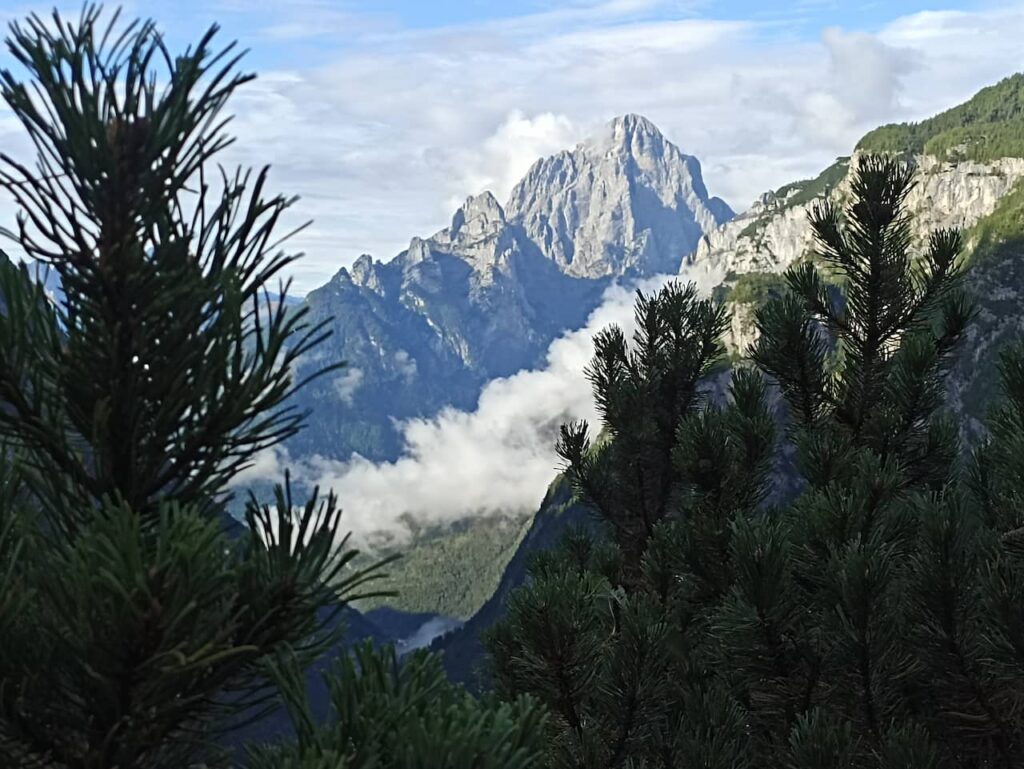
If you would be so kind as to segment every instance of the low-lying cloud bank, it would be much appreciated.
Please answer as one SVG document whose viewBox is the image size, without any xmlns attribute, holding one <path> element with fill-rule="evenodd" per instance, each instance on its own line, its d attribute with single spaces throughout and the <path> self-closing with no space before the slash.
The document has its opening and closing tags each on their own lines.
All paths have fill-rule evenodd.
<svg viewBox="0 0 1024 769">
<path fill-rule="evenodd" d="M 430 418 L 405 421 L 401 426 L 406 449 L 395 462 L 374 463 L 356 454 L 346 462 L 319 456 L 296 458 L 280 450 L 260 456 L 255 465 L 235 480 L 238 484 L 282 475 L 286 467 L 299 482 L 335 491 L 344 509 L 343 527 L 364 542 L 382 534 L 399 539 L 408 531 L 404 522 L 410 518 L 421 524 L 443 524 L 480 514 L 522 514 L 536 510 L 558 467 L 554 446 L 560 424 L 581 418 L 595 423 L 597 415 L 584 369 L 593 354 L 593 335 L 610 324 L 617 324 L 632 334 L 635 290 L 655 291 L 674 276 L 660 276 L 632 286 L 612 285 L 583 328 L 567 332 L 550 344 L 544 367 L 491 381 L 482 389 L 476 410 L 469 412 L 449 408 Z M 707 292 L 723 278 L 697 267 L 684 277 Z"/>
</svg>

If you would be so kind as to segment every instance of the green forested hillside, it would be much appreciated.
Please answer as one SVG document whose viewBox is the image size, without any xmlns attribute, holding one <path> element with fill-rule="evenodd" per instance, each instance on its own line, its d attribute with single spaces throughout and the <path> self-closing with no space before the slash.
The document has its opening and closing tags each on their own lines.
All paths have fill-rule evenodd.
<svg viewBox="0 0 1024 769">
<path fill-rule="evenodd" d="M 790 183 L 779 188 L 775 193 L 778 198 L 785 201 L 786 208 L 804 204 L 809 202 L 822 195 L 839 184 L 845 177 L 849 169 L 850 158 L 846 156 L 839 158 L 831 165 L 814 178 Z"/>
<path fill-rule="evenodd" d="M 1018 73 L 980 91 L 969 101 L 926 120 L 916 123 L 889 124 L 869 132 L 857 145 L 858 150 L 869 152 L 890 152 L 931 155 L 944 159 L 966 159 L 984 162 L 1004 157 L 1024 157 L 1024 73 Z"/>
<path fill-rule="evenodd" d="M 774 294 L 784 289 L 786 280 L 778 273 L 753 272 L 727 276 L 726 281 L 714 290 L 715 299 L 732 303 L 760 305 Z"/>
<path fill-rule="evenodd" d="M 446 671 L 451 679 L 473 688 L 483 688 L 480 667 L 482 656 L 481 634 L 489 628 L 503 616 L 505 600 L 510 592 L 521 585 L 526 578 L 529 563 L 536 553 L 554 546 L 571 527 L 589 525 L 594 521 L 588 511 L 574 502 L 572 490 L 564 475 L 559 474 L 550 485 L 537 513 L 528 522 L 528 529 L 505 568 L 495 589 L 480 609 L 462 626 L 434 642 L 430 648 L 442 652 Z"/>
<path fill-rule="evenodd" d="M 531 515 L 521 516 L 488 516 L 465 519 L 452 526 L 422 528 L 413 533 L 411 542 L 384 549 L 362 557 L 368 565 L 382 555 L 400 554 L 401 558 L 387 566 L 388 577 L 376 585 L 383 590 L 395 591 L 398 596 L 360 601 L 359 610 L 369 610 L 385 605 L 405 612 L 437 614 L 462 619 L 470 618 L 495 591 L 505 569 L 530 525 Z"/>
</svg>

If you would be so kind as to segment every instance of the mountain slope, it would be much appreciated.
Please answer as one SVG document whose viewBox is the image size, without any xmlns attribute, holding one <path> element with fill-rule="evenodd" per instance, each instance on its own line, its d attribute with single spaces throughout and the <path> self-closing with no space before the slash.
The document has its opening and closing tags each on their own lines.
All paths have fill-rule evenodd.
<svg viewBox="0 0 1024 769">
<path fill-rule="evenodd" d="M 353 451 L 373 460 L 395 459 L 402 448 L 393 420 L 435 414 L 442 406 L 472 408 L 483 382 L 540 364 L 549 343 L 564 330 L 580 327 L 597 304 L 610 279 L 675 271 L 700 238 L 733 214 L 722 201 L 709 197 L 696 159 L 684 154 L 645 119 L 630 115 L 611 121 L 601 134 L 571 150 L 537 162 L 502 207 L 489 191 L 469 199 L 454 213 L 450 226 L 428 238 L 413 238 L 407 249 L 385 264 L 365 255 L 306 298 L 315 320 L 331 318 L 332 338 L 312 357 L 300 363 L 300 374 L 327 360 L 346 360 L 350 367 L 333 379 L 317 381 L 297 397 L 297 406 L 315 409 L 316 421 L 288 444 L 293 456 L 315 454 L 346 460 Z"/>
<path fill-rule="evenodd" d="M 992 86 L 983 89 L 967 102 L 918 123 L 889 124 L 869 132 L 857 145 L 858 151 L 894 152 L 915 155 L 924 155 L 943 160 L 971 160 L 987 162 L 1001 158 L 1024 156 L 1024 73 L 1017 73 Z"/>
<path fill-rule="evenodd" d="M 357 607 L 372 619 L 378 607 L 387 606 L 404 612 L 429 613 L 464 621 L 472 616 L 498 587 L 505 567 L 521 542 L 531 522 L 532 516 L 525 514 L 517 516 L 494 515 L 469 517 L 450 526 L 418 527 L 411 521 L 411 539 L 396 547 L 386 547 L 365 558 L 366 566 L 381 556 L 397 553 L 401 557 L 387 567 L 388 577 L 377 584 L 376 588 L 384 591 L 395 590 L 398 595 L 362 601 Z"/>
<path fill-rule="evenodd" d="M 443 653 L 443 662 L 450 678 L 473 689 L 487 688 L 485 672 L 480 669 L 484 658 L 480 635 L 503 616 L 505 601 L 509 593 L 525 581 L 530 560 L 534 553 L 557 545 L 563 535 L 570 527 L 590 525 L 593 520 L 585 508 L 575 503 L 568 481 L 560 474 L 551 484 L 526 534 L 510 559 L 493 594 L 473 616 L 462 626 L 431 643 L 431 650 Z"/>
<path fill-rule="evenodd" d="M 949 386 L 950 402 L 961 418 L 967 440 L 980 432 L 980 420 L 997 386 L 994 365 L 1001 345 L 1024 332 L 1024 144 L 985 142 L 983 153 L 945 151 L 952 135 L 1003 136 L 1016 132 L 1024 96 L 1024 76 L 1017 75 L 979 93 L 974 99 L 927 122 L 885 127 L 867 135 L 851 158 L 841 158 L 814 179 L 799 181 L 762 195 L 751 209 L 703 237 L 685 263 L 721 268 L 728 277 L 715 293 L 733 309 L 733 321 L 726 340 L 735 355 L 754 340 L 753 309 L 784 287 L 780 273 L 812 251 L 812 235 L 806 217 L 812 204 L 826 195 L 843 197 L 851 167 L 863 151 L 882 150 L 913 154 L 920 169 L 918 184 L 908 201 L 915 216 L 915 234 L 919 241 L 937 227 L 964 227 L 969 260 L 967 283 L 980 311 L 953 363 Z M 572 503 L 566 487 L 555 483 L 535 517 L 529 532 L 510 562 L 494 596 L 461 628 L 434 643 L 434 648 L 445 653 L 447 670 L 454 679 L 475 684 L 482 657 L 479 635 L 501 617 L 506 595 L 524 580 L 525 565 L 533 551 L 556 542 L 571 521 L 585 520 L 587 514 Z"/>
</svg>

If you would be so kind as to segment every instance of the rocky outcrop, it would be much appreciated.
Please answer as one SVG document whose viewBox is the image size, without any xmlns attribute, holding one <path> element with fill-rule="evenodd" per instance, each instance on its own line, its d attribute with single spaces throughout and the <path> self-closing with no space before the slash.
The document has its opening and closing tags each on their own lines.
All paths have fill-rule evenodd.
<svg viewBox="0 0 1024 769">
<path fill-rule="evenodd" d="M 752 344 L 756 341 L 758 336 L 754 320 L 756 305 L 748 302 L 730 302 L 729 306 L 731 314 L 730 323 L 723 337 L 722 342 L 730 355 L 739 356 L 745 356 Z"/>
<path fill-rule="evenodd" d="M 453 216 L 450 226 L 431 237 L 427 242 L 431 250 L 458 256 L 468 264 L 473 271 L 476 283 L 493 283 L 496 271 L 508 272 L 510 258 L 518 246 L 513 233 L 508 226 L 503 209 L 491 192 L 487 191 L 479 195 L 469 197 Z"/>
<path fill-rule="evenodd" d="M 573 276 L 591 278 L 676 272 L 684 256 L 694 250 L 701 237 L 731 218 L 732 212 L 724 202 L 708 195 L 697 159 L 684 154 L 661 134 L 651 122 L 634 114 L 611 121 L 600 135 L 571 149 L 537 162 L 512 192 L 506 208 L 510 219 L 520 225 L 524 234 L 562 271 Z"/>
<path fill-rule="evenodd" d="M 353 451 L 373 459 L 395 459 L 401 447 L 394 420 L 435 414 L 444 406 L 471 409 L 484 382 L 541 363 L 548 344 L 565 330 L 582 326 L 611 279 L 675 271 L 700 238 L 733 215 L 722 201 L 708 197 L 697 160 L 682 153 L 646 119 L 631 115 L 611 121 L 600 135 L 571 150 L 537 162 L 502 206 L 490 191 L 465 199 L 446 228 L 429 237 L 413 237 L 407 249 L 386 263 L 364 255 L 306 298 L 315 320 L 326 320 L 333 334 L 314 356 L 299 363 L 300 375 L 327 361 L 345 360 L 349 368 L 338 380 L 316 380 L 298 395 L 299 407 L 315 410 L 316 419 L 288 445 L 293 454 L 347 459 Z"/>
<path fill-rule="evenodd" d="M 848 172 L 838 184 L 806 199 L 802 194 L 815 180 L 790 185 L 784 197 L 770 191 L 762 196 L 749 210 L 705 236 L 684 264 L 707 264 L 737 274 L 765 271 L 780 272 L 807 255 L 813 249 L 813 237 L 807 219 L 810 207 L 824 195 L 840 198 L 846 193 L 850 177 Z M 1024 158 L 1006 158 L 984 164 L 970 161 L 952 163 L 921 155 L 917 159 L 919 173 L 916 185 L 908 197 L 908 208 L 914 217 L 914 234 L 920 241 L 936 228 L 953 227 L 967 228 L 994 211 L 998 203 L 1024 175 Z"/>
</svg>

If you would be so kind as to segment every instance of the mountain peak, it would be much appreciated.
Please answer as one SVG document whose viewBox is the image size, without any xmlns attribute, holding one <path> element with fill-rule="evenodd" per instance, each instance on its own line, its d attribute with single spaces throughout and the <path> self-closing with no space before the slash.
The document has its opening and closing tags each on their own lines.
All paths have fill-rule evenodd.
<svg viewBox="0 0 1024 769">
<path fill-rule="evenodd" d="M 505 212 L 493 194 L 489 190 L 475 196 L 468 197 L 460 208 L 454 214 L 449 232 L 451 240 L 456 238 L 463 229 L 468 225 L 472 235 L 479 237 L 490 233 L 504 225 L 505 221 Z"/>
<path fill-rule="evenodd" d="M 645 134 L 643 135 L 662 137 L 662 133 L 654 123 L 644 116 L 634 113 L 629 113 L 615 118 L 608 122 L 608 127 L 614 135 Z"/>
<path fill-rule="evenodd" d="M 697 159 L 681 152 L 649 119 L 636 114 L 627 114 L 609 121 L 600 133 L 575 148 L 538 161 L 513 190 L 506 210 L 509 220 L 520 225 L 528 237 L 568 275 L 591 278 L 632 274 L 645 275 L 676 271 L 683 258 L 694 250 L 702 236 L 733 216 L 725 203 L 708 195 Z"/>
<path fill-rule="evenodd" d="M 630 113 L 613 119 L 606 124 L 603 130 L 589 141 L 584 143 L 584 147 L 599 154 L 619 153 L 636 157 L 661 157 L 666 151 L 666 145 L 671 145 L 654 123 L 641 115 Z"/>
</svg>

